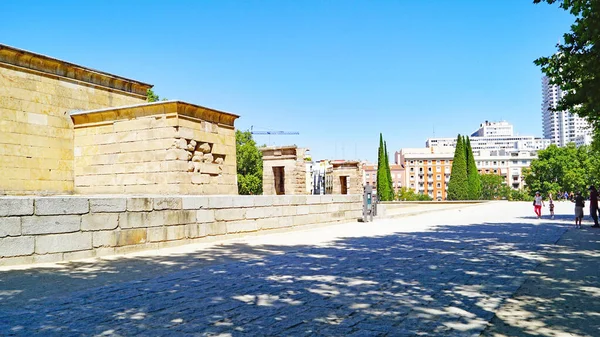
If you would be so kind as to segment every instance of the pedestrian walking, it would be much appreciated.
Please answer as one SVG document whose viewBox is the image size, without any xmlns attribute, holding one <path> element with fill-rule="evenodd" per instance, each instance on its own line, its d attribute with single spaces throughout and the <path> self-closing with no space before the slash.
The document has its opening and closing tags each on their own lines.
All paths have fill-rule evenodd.
<svg viewBox="0 0 600 337">
<path fill-rule="evenodd" d="M 533 203 L 534 207 L 534 211 L 537 216 L 538 219 L 542 218 L 541 217 L 541 210 L 543 205 L 545 208 L 545 204 L 541 195 L 540 192 L 536 192 Z"/>
<path fill-rule="evenodd" d="M 585 202 L 583 197 L 579 191 L 576 193 L 575 200 L 572 201 L 575 203 L 575 224 L 576 228 L 581 228 L 581 223 L 584 216 L 584 212 L 583 210 L 585 206 Z"/>
<path fill-rule="evenodd" d="M 564 192 L 564 197 L 565 201 L 569 200 L 569 195 L 567 191 Z"/>
<path fill-rule="evenodd" d="M 593 220 L 594 220 L 594 224 L 591 228 L 600 228 L 600 226 L 598 220 L 598 192 L 593 184 L 589 189 L 590 193 L 590 214 Z"/>
<path fill-rule="evenodd" d="M 549 209 L 551 217 L 551 219 L 554 219 L 554 202 L 552 193 L 549 193 Z"/>
</svg>

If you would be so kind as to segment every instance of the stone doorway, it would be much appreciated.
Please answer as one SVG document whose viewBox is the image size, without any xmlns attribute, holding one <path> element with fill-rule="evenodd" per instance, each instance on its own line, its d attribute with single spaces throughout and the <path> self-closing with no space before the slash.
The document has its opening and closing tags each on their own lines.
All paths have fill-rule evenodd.
<svg viewBox="0 0 600 337">
<path fill-rule="evenodd" d="M 275 166 L 277 167 L 273 167 L 274 183 L 276 195 L 284 195 L 285 193 L 285 174 L 284 167 L 282 166 Z"/>
<path fill-rule="evenodd" d="M 341 194 L 348 194 L 348 176 L 340 176 L 340 180 Z"/>
</svg>

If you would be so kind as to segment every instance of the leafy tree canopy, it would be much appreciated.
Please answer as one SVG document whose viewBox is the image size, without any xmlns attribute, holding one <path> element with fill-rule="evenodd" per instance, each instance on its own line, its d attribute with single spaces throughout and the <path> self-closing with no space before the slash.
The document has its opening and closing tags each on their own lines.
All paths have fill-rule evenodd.
<svg viewBox="0 0 600 337">
<path fill-rule="evenodd" d="M 237 129 L 236 134 L 236 154 L 238 181 L 238 194 L 253 194 L 255 195 L 262 194 L 262 177 L 263 173 L 262 160 L 262 155 L 255 142 L 250 131 L 243 132 Z"/>
<path fill-rule="evenodd" d="M 563 35 L 564 43 L 557 44 L 558 51 L 553 56 L 541 57 L 534 61 L 536 65 L 541 66 L 542 71 L 549 79 L 552 84 L 559 85 L 566 94 L 559 102 L 556 111 L 567 110 L 587 119 L 594 127 L 597 140 L 600 128 L 600 47 L 598 43 L 600 39 L 600 1 L 596 0 L 533 0 L 537 4 L 543 2 L 550 4 L 558 3 L 560 8 L 571 13 L 575 19 L 570 31 Z"/>
</svg>

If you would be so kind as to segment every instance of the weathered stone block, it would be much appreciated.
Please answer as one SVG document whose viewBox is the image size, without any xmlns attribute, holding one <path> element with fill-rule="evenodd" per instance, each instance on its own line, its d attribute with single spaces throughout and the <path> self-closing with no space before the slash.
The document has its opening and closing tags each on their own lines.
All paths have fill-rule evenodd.
<svg viewBox="0 0 600 337">
<path fill-rule="evenodd" d="M 215 219 L 218 221 L 225 221 L 240 220 L 244 219 L 246 210 L 241 208 L 235 208 L 231 209 L 219 209 L 215 210 Z"/>
<path fill-rule="evenodd" d="M 65 252 L 63 256 L 62 260 L 67 261 L 86 259 L 92 258 L 96 256 L 96 252 L 93 250 L 81 250 L 83 251 Z"/>
<path fill-rule="evenodd" d="M 196 222 L 199 223 L 205 223 L 214 222 L 215 220 L 215 211 L 211 209 L 208 209 L 204 210 L 200 210 L 196 211 Z"/>
<path fill-rule="evenodd" d="M 291 227 L 294 225 L 293 216 L 283 216 L 285 217 L 281 217 L 277 218 L 278 222 L 277 221 L 277 226 L 278 228 Z"/>
<path fill-rule="evenodd" d="M 321 195 L 321 203 L 332 203 L 333 201 L 333 195 Z"/>
<path fill-rule="evenodd" d="M 34 235 L 39 234 L 43 234 L 66 233 L 79 231 L 81 229 L 80 225 L 81 217 L 77 215 L 59 215 L 55 216 L 38 216 L 22 217 L 22 233 L 25 235 L 32 234 Z"/>
<path fill-rule="evenodd" d="M 291 195 L 280 195 L 278 196 L 274 196 L 273 199 L 273 205 L 276 206 L 281 206 L 290 205 L 292 204 L 293 196 Z"/>
<path fill-rule="evenodd" d="M 91 213 L 93 214 L 86 214 L 81 217 L 81 230 L 86 231 L 95 231 L 100 230 L 113 229 L 117 228 L 119 221 L 119 214 L 115 213 L 103 213 L 97 214 Z"/>
<path fill-rule="evenodd" d="M 297 207 L 299 206 L 282 206 L 284 207 L 280 207 L 281 211 L 281 216 L 292 216 L 297 215 Z"/>
<path fill-rule="evenodd" d="M 13 216 L 28 215 L 32 215 L 34 211 L 34 204 L 33 199 L 28 198 L 12 197 L 8 197 L 6 198 L 0 198 L 0 216 Z"/>
<path fill-rule="evenodd" d="M 233 199 L 233 207 L 239 208 L 242 207 L 253 207 L 254 205 L 254 196 L 234 196 Z"/>
<path fill-rule="evenodd" d="M 252 220 L 246 220 L 242 221 L 226 222 L 227 233 L 231 233 L 248 232 L 257 231 L 258 229 L 258 225 L 256 221 Z"/>
<path fill-rule="evenodd" d="M 75 233 L 51 235 L 39 236 L 35 237 L 35 252 L 38 254 L 54 253 L 63 252 L 68 252 L 81 250 L 92 249 L 92 233 L 88 232 L 78 232 Z"/>
<path fill-rule="evenodd" d="M 306 205 L 307 203 L 307 195 L 292 195 L 291 202 L 292 205 Z"/>
<path fill-rule="evenodd" d="M 148 228 L 147 237 L 148 242 L 161 242 L 166 240 L 166 227 L 154 227 L 152 228 Z"/>
<path fill-rule="evenodd" d="M 35 215 L 54 215 L 77 214 L 84 214 L 89 212 L 89 203 L 87 198 L 74 197 L 70 198 L 49 197 L 45 198 L 39 198 L 35 199 Z"/>
<path fill-rule="evenodd" d="M 323 213 L 327 212 L 327 205 L 323 204 L 324 205 L 311 205 L 309 206 L 309 210 L 311 214 Z"/>
<path fill-rule="evenodd" d="M 182 209 L 182 199 L 179 197 L 165 197 L 163 198 L 154 198 L 153 202 L 155 202 L 153 206 L 154 210 L 166 210 L 170 209 L 174 210 L 178 210 Z"/>
<path fill-rule="evenodd" d="M 349 195 L 333 195 L 333 202 L 336 203 L 346 203 L 351 202 L 351 196 Z"/>
<path fill-rule="evenodd" d="M 186 225 L 185 226 L 185 236 L 188 238 L 196 238 L 200 237 L 199 228 L 198 229 L 198 224 L 188 224 Z"/>
<path fill-rule="evenodd" d="M 139 212 L 140 211 L 151 211 L 153 208 L 153 203 L 151 198 L 145 198 L 141 197 L 139 198 L 128 198 L 127 201 L 127 211 Z"/>
<path fill-rule="evenodd" d="M 317 204 L 321 203 L 321 196 L 319 195 L 309 195 L 307 196 L 306 197 L 306 204 Z"/>
<path fill-rule="evenodd" d="M 21 217 L 0 217 L 0 237 L 13 236 L 17 236 L 21 235 Z"/>
<path fill-rule="evenodd" d="M 34 237 L 30 236 L 22 236 L 20 237 L 10 237 L 0 238 L 0 257 L 10 257 L 15 256 L 28 255 L 33 254 L 35 244 Z"/>
<path fill-rule="evenodd" d="M 93 232 L 92 237 L 93 248 L 94 247 L 112 247 L 116 246 L 117 240 L 117 232 L 113 231 L 96 231 L 98 232 Z"/>
<path fill-rule="evenodd" d="M 296 211 L 298 215 L 305 215 L 310 213 L 310 207 L 306 205 L 300 205 L 302 206 L 297 206 Z"/>
<path fill-rule="evenodd" d="M 233 197 L 229 196 L 210 196 L 209 199 L 209 203 L 208 207 L 211 208 L 229 208 L 233 207 Z"/>
<path fill-rule="evenodd" d="M 209 205 L 209 201 L 208 197 L 202 196 L 185 196 L 187 197 L 182 197 L 182 209 L 187 210 L 191 209 L 192 210 L 196 210 L 202 208 L 207 208 Z"/>
<path fill-rule="evenodd" d="M 255 207 L 259 207 L 272 206 L 274 203 L 274 197 L 272 196 L 254 196 L 254 205 Z"/>
<path fill-rule="evenodd" d="M 177 226 L 170 226 L 166 227 L 166 240 L 170 241 L 173 240 L 180 240 L 185 238 L 186 236 L 186 226 L 184 225 L 179 225 Z"/>
<path fill-rule="evenodd" d="M 246 209 L 245 216 L 246 219 L 254 219 L 272 217 L 273 215 L 273 207 L 253 207 L 255 208 L 250 208 Z"/>
<path fill-rule="evenodd" d="M 107 212 L 109 213 L 114 212 L 114 213 L 126 211 L 127 205 L 127 199 L 125 198 L 114 197 L 114 198 L 89 198 L 90 208 L 90 212 Z"/>
<path fill-rule="evenodd" d="M 209 223 L 199 224 L 199 231 L 201 236 L 206 236 L 223 235 L 227 233 L 226 223 L 224 222 L 211 222 L 213 223 Z"/>
<path fill-rule="evenodd" d="M 126 230 L 117 231 L 117 246 L 119 247 L 129 245 L 133 245 L 145 243 L 147 239 L 147 229 L 128 229 Z"/>
<path fill-rule="evenodd" d="M 120 213 L 118 222 L 120 228 L 124 229 L 129 228 L 136 228 L 147 227 L 147 224 L 145 222 L 145 218 L 148 213 L 132 212 L 128 212 L 126 213 Z"/>
<path fill-rule="evenodd" d="M 270 229 L 277 228 L 278 224 L 278 218 L 261 218 L 263 219 L 258 219 L 256 220 L 258 228 L 262 230 L 265 229 Z"/>
<path fill-rule="evenodd" d="M 335 204 L 332 203 L 328 204 L 327 203 L 326 208 L 327 212 L 335 212 L 339 211 L 339 204 Z"/>
</svg>

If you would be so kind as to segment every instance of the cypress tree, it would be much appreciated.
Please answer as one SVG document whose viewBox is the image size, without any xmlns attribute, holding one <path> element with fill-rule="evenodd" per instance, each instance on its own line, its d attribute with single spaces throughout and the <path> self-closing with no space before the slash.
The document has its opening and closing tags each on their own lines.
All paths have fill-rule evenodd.
<svg viewBox="0 0 600 337">
<path fill-rule="evenodd" d="M 389 154 L 387 150 L 387 144 L 384 140 L 385 163 L 386 168 L 388 183 L 388 193 L 387 198 L 386 200 L 390 201 L 394 200 L 395 192 L 394 194 L 393 180 L 391 175 L 391 171 L 389 163 Z"/>
<path fill-rule="evenodd" d="M 450 179 L 448 183 L 448 200 L 464 200 L 468 199 L 468 188 L 467 167 L 465 145 L 462 136 L 459 134 L 457 138 L 457 142 L 451 170 Z"/>
<path fill-rule="evenodd" d="M 377 194 L 378 200 L 388 200 L 384 198 L 386 198 L 388 194 L 389 185 L 388 176 L 384 169 L 386 169 L 385 162 L 386 158 L 385 151 L 382 134 L 380 132 L 380 142 L 378 152 L 378 157 L 377 180 Z"/>
<path fill-rule="evenodd" d="M 481 182 L 481 178 L 478 172 L 476 164 L 470 142 L 470 140 L 467 136 L 466 141 L 467 169 L 468 189 L 468 195 L 470 200 L 477 200 L 481 199 L 482 187 Z"/>
</svg>

